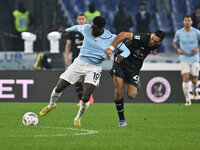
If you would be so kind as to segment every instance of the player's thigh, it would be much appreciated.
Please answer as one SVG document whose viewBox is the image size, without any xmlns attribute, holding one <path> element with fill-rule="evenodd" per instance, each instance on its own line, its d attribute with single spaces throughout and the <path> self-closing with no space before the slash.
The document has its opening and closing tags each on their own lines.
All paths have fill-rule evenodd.
<svg viewBox="0 0 200 150">
<path fill-rule="evenodd" d="M 88 64 L 86 68 L 84 70 L 85 77 L 84 79 L 84 83 L 88 83 L 96 86 L 100 86 L 99 85 L 101 74 L 102 69 L 101 66 L 90 65 Z"/>
<path fill-rule="evenodd" d="M 193 76 L 197 76 L 195 77 L 199 76 L 199 63 L 197 62 L 193 63 L 191 63 L 190 74 Z"/>
<path fill-rule="evenodd" d="M 184 62 L 182 62 L 180 63 L 181 67 L 181 73 L 182 75 L 186 73 L 190 73 L 190 63 Z"/>
<path fill-rule="evenodd" d="M 83 81 L 83 77 L 82 77 L 76 82 L 78 82 L 82 83 Z"/>
<path fill-rule="evenodd" d="M 185 82 L 189 82 L 190 78 L 190 74 L 188 73 L 183 73 L 182 76 L 182 80 Z"/>
<path fill-rule="evenodd" d="M 127 84 L 127 95 L 130 99 L 134 99 L 136 97 L 137 93 L 137 87 L 131 84 Z"/>
<path fill-rule="evenodd" d="M 184 82 L 188 82 L 189 81 L 190 67 L 190 63 L 182 62 L 180 63 L 181 67 L 181 71 L 182 79 Z"/>
<path fill-rule="evenodd" d="M 60 75 L 60 78 L 64 80 L 70 82 L 68 83 L 73 84 L 81 78 L 84 74 L 82 71 L 84 67 L 84 64 L 77 59 L 75 59 L 75 61 L 69 66 L 65 72 Z"/>
<path fill-rule="evenodd" d="M 125 75 L 124 82 L 127 84 L 132 85 L 136 87 L 140 86 L 139 85 L 140 80 L 139 71 L 137 70 L 133 71 L 126 72 L 126 77 Z"/>
<path fill-rule="evenodd" d="M 129 71 L 128 73 L 126 73 L 125 83 L 127 84 L 127 95 L 130 99 L 134 99 L 136 97 L 138 88 L 139 88 L 140 83 L 139 79 L 140 79 L 139 75 L 139 71 L 137 70 L 133 71 Z"/>
</svg>

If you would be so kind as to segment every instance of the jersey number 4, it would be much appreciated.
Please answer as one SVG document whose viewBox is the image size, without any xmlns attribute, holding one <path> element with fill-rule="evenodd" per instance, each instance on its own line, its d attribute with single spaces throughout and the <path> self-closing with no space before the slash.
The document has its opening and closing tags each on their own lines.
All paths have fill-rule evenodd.
<svg viewBox="0 0 200 150">
<path fill-rule="evenodd" d="M 133 78 L 137 84 L 139 81 L 139 75 L 135 75 Z"/>
</svg>

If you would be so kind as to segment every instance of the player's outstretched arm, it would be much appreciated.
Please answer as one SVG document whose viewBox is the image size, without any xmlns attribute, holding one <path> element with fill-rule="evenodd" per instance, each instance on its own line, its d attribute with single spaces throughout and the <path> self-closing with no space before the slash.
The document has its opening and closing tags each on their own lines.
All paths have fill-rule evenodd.
<svg viewBox="0 0 200 150">
<path fill-rule="evenodd" d="M 84 25 L 75 25 L 69 28 L 66 28 L 62 27 L 58 30 L 60 34 L 61 33 L 71 32 L 75 31 L 83 33 L 82 32 L 83 29 L 82 29 Z"/>
<path fill-rule="evenodd" d="M 131 32 L 122 32 L 119 34 L 118 35 L 113 41 L 110 46 L 110 47 L 105 50 L 105 54 L 108 56 L 111 56 L 112 54 L 112 52 L 117 45 L 121 42 L 126 39 L 131 40 L 132 40 L 133 36 L 133 33 Z"/>
<path fill-rule="evenodd" d="M 117 36 L 111 44 L 111 46 L 115 47 L 121 42 L 126 39 L 131 40 L 132 40 L 133 36 L 133 33 L 131 32 L 121 32 L 121 33 L 117 35 Z"/>
</svg>

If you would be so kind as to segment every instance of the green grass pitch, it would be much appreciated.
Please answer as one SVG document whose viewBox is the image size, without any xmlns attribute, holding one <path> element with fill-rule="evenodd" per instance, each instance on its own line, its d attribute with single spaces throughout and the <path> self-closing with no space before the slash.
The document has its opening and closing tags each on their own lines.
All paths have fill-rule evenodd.
<svg viewBox="0 0 200 150">
<path fill-rule="evenodd" d="M 183 104 L 176 104 L 128 103 L 125 104 L 125 114 L 128 127 L 117 127 L 118 118 L 114 104 L 108 103 L 95 103 L 89 107 L 88 111 L 85 114 L 82 119 L 82 127 L 73 127 L 73 120 L 77 113 L 78 109 L 75 103 L 58 103 L 57 108 L 44 117 L 39 117 L 39 124 L 35 127 L 27 127 L 22 125 L 22 117 L 25 112 L 35 112 L 37 115 L 41 109 L 47 105 L 47 103 L 0 103 L 0 149 L 3 150 L 78 150 L 122 150 L 120 149 L 129 150 L 200 150 L 200 104 L 193 104 L 190 106 L 186 106 Z"/>
</svg>

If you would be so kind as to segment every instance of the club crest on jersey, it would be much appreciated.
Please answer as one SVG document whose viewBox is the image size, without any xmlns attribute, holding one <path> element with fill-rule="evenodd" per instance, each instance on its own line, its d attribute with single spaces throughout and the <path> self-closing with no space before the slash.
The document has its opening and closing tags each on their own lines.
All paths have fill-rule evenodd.
<svg viewBox="0 0 200 150">
<path fill-rule="evenodd" d="M 136 35 L 135 34 L 134 39 L 140 40 L 140 36 Z"/>
</svg>

